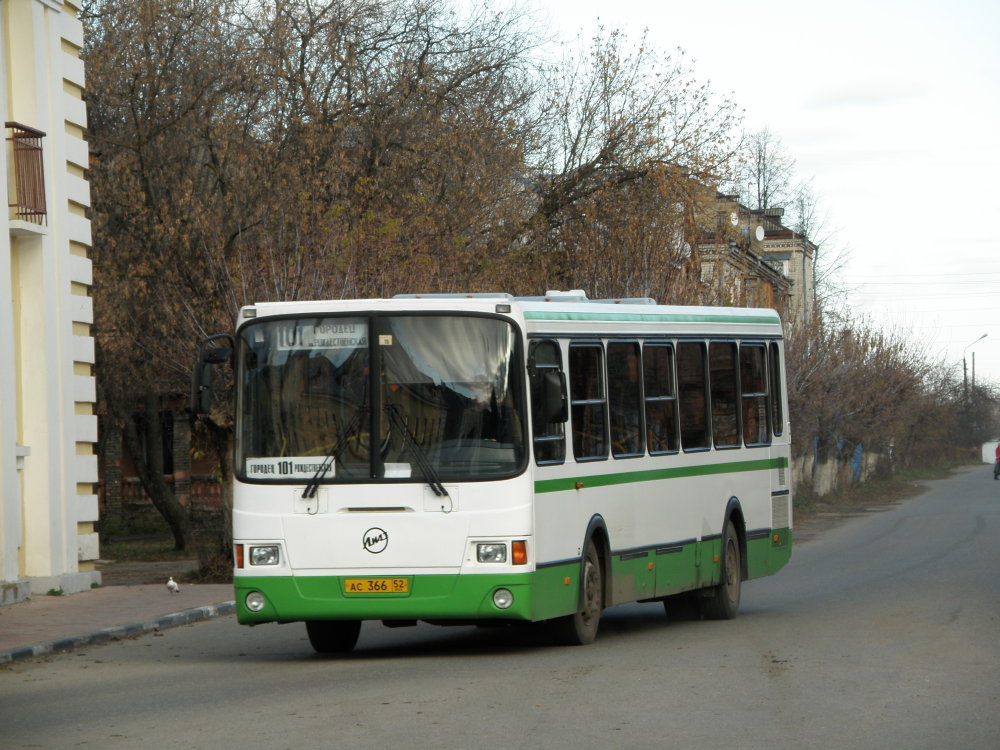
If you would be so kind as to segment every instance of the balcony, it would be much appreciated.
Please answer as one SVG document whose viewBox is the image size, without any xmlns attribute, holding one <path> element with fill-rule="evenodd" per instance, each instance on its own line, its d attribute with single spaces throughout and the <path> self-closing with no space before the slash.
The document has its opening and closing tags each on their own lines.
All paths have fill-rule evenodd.
<svg viewBox="0 0 1000 750">
<path fill-rule="evenodd" d="M 46 225 L 47 219 L 43 164 L 42 140 L 45 136 L 44 132 L 13 122 L 6 122 L 5 126 L 11 133 L 7 139 L 12 145 L 13 181 L 10 192 L 11 219 L 24 221 L 38 225 Z"/>
</svg>

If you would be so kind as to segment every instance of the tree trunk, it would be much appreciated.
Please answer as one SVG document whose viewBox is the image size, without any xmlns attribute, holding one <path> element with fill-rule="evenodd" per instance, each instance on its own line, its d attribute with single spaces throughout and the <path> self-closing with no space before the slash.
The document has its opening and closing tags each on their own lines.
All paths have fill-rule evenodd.
<svg viewBox="0 0 1000 750">
<path fill-rule="evenodd" d="M 175 548 L 179 550 L 187 550 L 190 534 L 190 521 L 188 511 L 178 500 L 172 488 L 164 477 L 162 427 L 159 409 L 159 398 L 154 392 L 147 392 L 143 398 L 144 412 L 140 415 L 135 414 L 119 415 L 124 423 L 123 434 L 127 448 L 132 457 L 139 480 L 154 506 L 167 523 L 174 538 Z M 145 451 L 140 438 L 140 429 L 145 437 Z M 140 425 L 139 416 L 143 419 Z"/>
</svg>

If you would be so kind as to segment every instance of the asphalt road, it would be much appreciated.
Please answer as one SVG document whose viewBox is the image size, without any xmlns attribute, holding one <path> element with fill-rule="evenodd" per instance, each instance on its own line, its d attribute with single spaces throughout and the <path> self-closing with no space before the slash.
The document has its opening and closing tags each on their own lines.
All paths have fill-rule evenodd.
<svg viewBox="0 0 1000 750">
<path fill-rule="evenodd" d="M 725 746 L 739 748 L 1000 748 L 1000 484 L 984 466 L 930 485 L 928 492 L 893 507 L 853 517 L 796 548 L 791 564 L 774 577 L 745 584 L 741 617 L 727 622 L 668 622 L 658 604 L 634 605 L 607 610 L 596 644 L 578 648 L 552 647 L 540 629 L 494 630 L 424 626 L 394 630 L 366 623 L 356 651 L 344 659 L 314 656 L 300 625 L 242 628 L 225 618 L 7 667 L 0 672 L 0 745 L 5 748 L 321 748 L 568 748 Z"/>
</svg>

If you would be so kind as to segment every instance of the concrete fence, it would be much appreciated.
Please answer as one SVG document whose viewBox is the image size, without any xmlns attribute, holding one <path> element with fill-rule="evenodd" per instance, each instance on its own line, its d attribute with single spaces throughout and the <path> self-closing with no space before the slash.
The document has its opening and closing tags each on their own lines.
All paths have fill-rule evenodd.
<svg viewBox="0 0 1000 750">
<path fill-rule="evenodd" d="M 891 456 L 883 452 L 866 451 L 861 444 L 849 445 L 841 442 L 831 456 L 819 456 L 815 450 L 802 455 L 793 455 L 791 471 L 793 486 L 810 488 L 817 496 L 824 496 L 858 483 L 871 479 L 882 465 L 891 460 Z"/>
</svg>

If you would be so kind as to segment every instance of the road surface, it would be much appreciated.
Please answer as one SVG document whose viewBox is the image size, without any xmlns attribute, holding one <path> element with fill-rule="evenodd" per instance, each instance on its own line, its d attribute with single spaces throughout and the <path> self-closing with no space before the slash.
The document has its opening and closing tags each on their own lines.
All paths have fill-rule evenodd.
<svg viewBox="0 0 1000 750">
<path fill-rule="evenodd" d="M 583 648 L 553 647 L 539 628 L 498 630 L 428 627 L 392 629 L 366 622 L 356 651 L 345 658 L 323 658 L 312 653 L 301 624 L 242 628 L 229 617 L 48 658 L 16 663 L 0 671 L 0 734 L 3 748 L 309 748 L 586 748 L 711 746 L 741 748 L 1000 748 L 1000 486 L 986 465 L 934 483 L 922 495 L 880 511 L 861 514 L 796 547 L 791 564 L 774 577 L 745 584 L 741 617 L 729 622 L 667 622 L 659 604 L 630 605 L 606 611 L 596 643 Z"/>
</svg>

